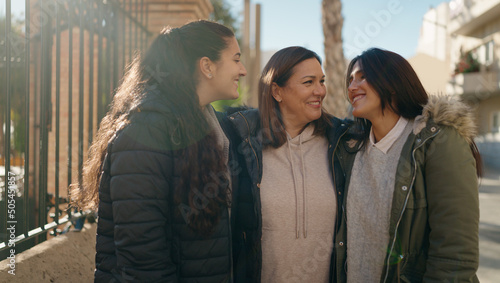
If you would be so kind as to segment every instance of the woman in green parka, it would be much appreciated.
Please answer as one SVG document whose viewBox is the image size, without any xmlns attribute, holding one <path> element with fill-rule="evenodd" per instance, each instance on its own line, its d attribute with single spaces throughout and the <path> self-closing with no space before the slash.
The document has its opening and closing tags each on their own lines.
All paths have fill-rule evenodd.
<svg viewBox="0 0 500 283">
<path fill-rule="evenodd" d="M 353 59 L 349 65 L 346 78 L 347 93 L 362 136 L 361 142 L 350 141 L 344 144 L 343 170 L 347 173 L 343 203 L 340 211 L 342 215 L 337 231 L 332 276 L 338 282 L 478 282 L 476 274 L 479 259 L 478 242 L 479 207 L 478 196 L 478 176 L 481 170 L 479 154 L 473 140 L 475 129 L 470 108 L 454 98 L 442 96 L 428 96 L 410 64 L 398 54 L 384 50 L 372 48 Z"/>
</svg>

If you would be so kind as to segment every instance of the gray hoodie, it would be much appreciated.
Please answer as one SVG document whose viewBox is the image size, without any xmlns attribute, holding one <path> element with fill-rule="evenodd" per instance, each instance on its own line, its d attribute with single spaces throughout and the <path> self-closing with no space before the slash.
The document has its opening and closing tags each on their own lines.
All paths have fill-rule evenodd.
<svg viewBox="0 0 500 283">
<path fill-rule="evenodd" d="M 323 136 L 313 136 L 314 126 L 310 125 L 299 135 L 293 138 L 288 137 L 287 142 L 279 148 L 268 148 L 263 151 L 263 175 L 260 189 L 262 208 L 262 282 L 328 282 L 330 259 L 333 246 L 333 237 L 336 209 L 336 197 L 332 179 L 329 171 L 328 148 L 328 140 Z"/>
</svg>

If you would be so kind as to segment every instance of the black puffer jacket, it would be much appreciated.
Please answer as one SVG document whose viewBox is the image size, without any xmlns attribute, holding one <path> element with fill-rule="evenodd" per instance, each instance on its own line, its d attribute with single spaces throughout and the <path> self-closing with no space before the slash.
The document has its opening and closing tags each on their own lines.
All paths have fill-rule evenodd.
<svg viewBox="0 0 500 283">
<path fill-rule="evenodd" d="M 261 242 L 262 232 L 262 222 L 260 193 L 259 189 L 262 176 L 262 157 L 263 143 L 260 126 L 259 110 L 253 109 L 244 111 L 237 111 L 227 117 L 228 124 L 232 125 L 232 131 L 227 132 L 238 157 L 232 167 L 234 172 L 240 172 L 237 190 L 233 190 L 232 216 L 235 218 L 233 228 L 233 246 L 234 282 L 260 282 L 261 278 L 262 258 Z M 332 116 L 330 120 L 334 126 L 327 129 L 326 136 L 329 142 L 328 156 L 331 161 L 330 168 L 335 184 L 337 194 L 337 206 L 340 207 L 343 198 L 341 194 L 345 180 L 344 174 L 340 165 L 337 149 L 341 138 L 347 138 L 347 132 L 351 122 L 341 120 Z M 337 219 L 337 224 L 341 222 Z"/>
<path fill-rule="evenodd" d="M 173 204 L 172 195 L 174 186 L 180 175 L 176 160 L 183 157 L 175 150 L 179 147 L 176 137 L 176 118 L 159 96 L 152 94 L 139 106 L 140 110 L 132 115 L 130 124 L 120 131 L 109 145 L 103 168 L 99 192 L 99 216 L 97 233 L 95 282 L 231 282 L 231 243 L 228 210 L 224 211 L 220 222 L 211 236 L 205 237 L 195 234 L 187 225 L 178 206 Z"/>
</svg>

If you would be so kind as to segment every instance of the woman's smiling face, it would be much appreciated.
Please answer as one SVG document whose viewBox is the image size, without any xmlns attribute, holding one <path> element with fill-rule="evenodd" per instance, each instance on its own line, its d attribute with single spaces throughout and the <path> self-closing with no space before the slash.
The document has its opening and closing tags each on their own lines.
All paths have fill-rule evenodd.
<svg viewBox="0 0 500 283">
<path fill-rule="evenodd" d="M 353 116 L 360 118 L 364 118 L 373 121 L 377 117 L 383 115 L 380 96 L 366 80 L 360 61 L 358 60 L 353 66 L 349 79 L 348 96 L 353 108 Z"/>
<path fill-rule="evenodd" d="M 308 123 L 320 118 L 322 113 L 322 102 L 326 95 L 325 76 L 318 60 L 313 58 L 302 61 L 293 68 L 293 73 L 283 87 L 273 84 L 273 96 L 279 103 L 280 110 L 282 114 L 283 119 L 287 121 L 284 123 L 296 127 L 303 127 Z"/>
</svg>

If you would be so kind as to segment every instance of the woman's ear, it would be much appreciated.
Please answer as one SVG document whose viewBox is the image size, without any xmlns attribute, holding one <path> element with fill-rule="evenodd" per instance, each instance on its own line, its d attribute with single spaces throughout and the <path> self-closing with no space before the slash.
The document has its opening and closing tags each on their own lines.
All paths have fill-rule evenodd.
<svg viewBox="0 0 500 283">
<path fill-rule="evenodd" d="M 273 98 L 279 103 L 281 103 L 283 98 L 282 97 L 282 92 L 281 87 L 279 87 L 274 81 L 271 86 L 272 94 Z"/>
<path fill-rule="evenodd" d="M 199 65 L 200 73 L 202 76 L 208 79 L 212 79 L 213 78 L 216 67 L 214 63 L 207 57 L 202 57 L 199 61 Z"/>
</svg>

